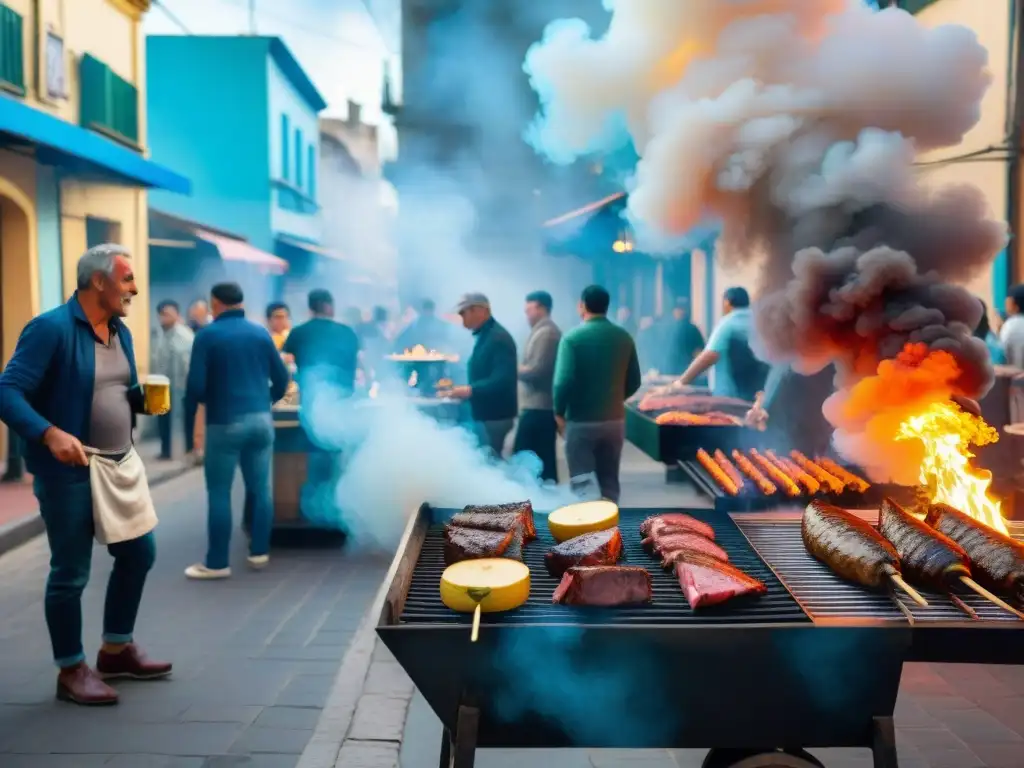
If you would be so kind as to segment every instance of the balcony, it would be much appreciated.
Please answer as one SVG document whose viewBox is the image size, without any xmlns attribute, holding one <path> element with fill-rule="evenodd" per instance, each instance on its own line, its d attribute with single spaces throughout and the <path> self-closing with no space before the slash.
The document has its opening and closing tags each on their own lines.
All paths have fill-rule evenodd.
<svg viewBox="0 0 1024 768">
<path fill-rule="evenodd" d="M 22 16 L 4 4 L 0 3 L 0 89 L 9 92 L 21 95 L 25 95 L 24 68 L 24 51 L 23 20 Z"/>
<path fill-rule="evenodd" d="M 86 53 L 80 62 L 80 124 L 133 148 L 139 149 L 139 110 L 137 89 L 133 85 L 116 74 L 106 64 Z"/>
</svg>

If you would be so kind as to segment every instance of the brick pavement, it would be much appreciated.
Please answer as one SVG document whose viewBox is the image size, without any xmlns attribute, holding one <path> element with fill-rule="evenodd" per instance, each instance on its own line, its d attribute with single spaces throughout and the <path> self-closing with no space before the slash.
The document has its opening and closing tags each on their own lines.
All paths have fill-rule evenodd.
<svg viewBox="0 0 1024 768">
<path fill-rule="evenodd" d="M 236 535 L 234 544 L 235 577 L 223 582 L 188 582 L 182 569 L 199 558 L 205 546 L 205 509 L 199 473 L 190 473 L 153 491 L 162 522 L 158 530 L 158 561 L 150 577 L 138 625 L 138 639 L 153 655 L 174 660 L 176 672 L 170 681 L 121 684 L 122 702 L 117 708 L 85 709 L 53 701 L 54 671 L 50 665 L 40 597 L 48 563 L 44 540 L 36 539 L 0 558 L 0 765 L 9 768 L 293 768 L 310 739 L 354 633 L 379 586 L 391 557 L 332 549 L 276 551 L 268 570 L 256 573 L 244 569 L 244 539 Z M 95 652 L 109 557 L 97 550 L 92 582 L 84 595 L 87 651 Z"/>
</svg>

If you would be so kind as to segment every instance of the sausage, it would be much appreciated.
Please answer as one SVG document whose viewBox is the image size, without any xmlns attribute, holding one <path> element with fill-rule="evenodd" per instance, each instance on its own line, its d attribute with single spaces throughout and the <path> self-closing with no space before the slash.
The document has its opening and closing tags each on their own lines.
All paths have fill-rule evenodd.
<svg viewBox="0 0 1024 768">
<path fill-rule="evenodd" d="M 969 557 L 964 549 L 953 540 L 907 512 L 891 499 L 887 498 L 882 501 L 879 516 L 879 531 L 894 547 L 901 561 L 902 573 L 911 581 L 940 592 L 948 589 L 950 581 L 962 576 L 971 576 Z"/>
<path fill-rule="evenodd" d="M 845 483 L 850 489 L 860 492 L 866 491 L 870 486 L 867 481 L 850 472 L 835 462 L 826 457 L 818 457 L 815 461 L 827 471 L 835 476 Z"/>
<path fill-rule="evenodd" d="M 750 449 L 749 452 L 753 460 L 771 479 L 775 483 L 782 488 L 785 493 L 792 497 L 798 497 L 801 493 L 800 488 L 788 475 L 755 449 Z"/>
<path fill-rule="evenodd" d="M 732 453 L 732 457 L 741 471 L 756 484 L 763 494 L 767 496 L 771 496 L 777 492 L 777 487 L 745 456 L 737 449 L 733 449 Z"/>
<path fill-rule="evenodd" d="M 733 496 L 737 495 L 739 491 L 738 487 L 725 472 L 704 449 L 699 449 L 696 454 L 699 462 L 710 475 L 718 486 L 727 493 Z"/>
<path fill-rule="evenodd" d="M 786 458 L 780 457 L 770 450 L 767 450 L 764 455 L 789 477 L 801 486 L 811 495 L 816 494 L 820 489 L 821 485 L 816 479 Z"/>
<path fill-rule="evenodd" d="M 802 518 L 802 538 L 808 552 L 842 578 L 869 588 L 881 589 L 888 585 L 890 576 L 900 572 L 899 557 L 893 545 L 868 523 L 848 511 L 816 499 L 807 506 Z"/>
<path fill-rule="evenodd" d="M 742 490 L 745 484 L 744 478 L 736 467 L 720 449 L 716 449 L 714 455 L 714 460 L 731 479 L 738 489 Z"/>
<path fill-rule="evenodd" d="M 838 494 L 844 490 L 845 484 L 840 480 L 812 461 L 805 455 L 799 451 L 793 450 L 790 455 L 795 463 L 805 471 L 813 476 L 822 485 L 830 492 Z"/>
</svg>

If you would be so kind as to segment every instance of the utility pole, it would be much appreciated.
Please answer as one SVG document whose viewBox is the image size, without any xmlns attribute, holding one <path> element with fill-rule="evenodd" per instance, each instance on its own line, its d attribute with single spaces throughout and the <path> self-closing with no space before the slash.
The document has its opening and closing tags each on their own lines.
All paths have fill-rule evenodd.
<svg viewBox="0 0 1024 768">
<path fill-rule="evenodd" d="M 248 25 L 249 29 L 249 35 L 253 36 L 257 36 L 256 11 L 256 0 L 248 0 L 248 13 L 249 21 Z"/>
</svg>

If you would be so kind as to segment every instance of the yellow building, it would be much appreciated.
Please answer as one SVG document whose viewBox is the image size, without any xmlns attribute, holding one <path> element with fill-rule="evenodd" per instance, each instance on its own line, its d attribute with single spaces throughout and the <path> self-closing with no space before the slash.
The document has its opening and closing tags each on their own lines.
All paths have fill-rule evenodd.
<svg viewBox="0 0 1024 768">
<path fill-rule="evenodd" d="M 76 259 L 90 246 L 111 240 L 130 248 L 141 293 L 127 321 L 134 335 L 139 366 L 145 371 L 149 360 L 148 242 L 146 188 L 161 188 L 188 194 L 188 180 L 146 159 L 145 90 L 145 43 L 141 20 L 151 0 L 0 0 L 0 299 L 0 362 L 9 360 L 21 330 L 30 318 L 65 301 L 74 292 Z M 0 435 L 0 446 L 6 447 L 6 435 Z"/>
</svg>

